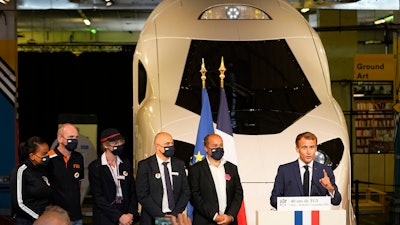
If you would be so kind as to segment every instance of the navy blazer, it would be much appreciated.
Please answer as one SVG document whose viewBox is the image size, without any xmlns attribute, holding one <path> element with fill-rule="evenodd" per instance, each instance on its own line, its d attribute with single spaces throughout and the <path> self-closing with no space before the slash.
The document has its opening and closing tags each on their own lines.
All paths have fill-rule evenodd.
<svg viewBox="0 0 400 225">
<path fill-rule="evenodd" d="M 212 220 L 215 214 L 219 212 L 219 205 L 214 181 L 207 160 L 205 159 L 195 164 L 189 168 L 189 181 L 192 193 L 190 201 L 194 208 L 193 215 L 193 225 L 213 225 L 218 224 Z M 243 190 L 237 168 L 237 166 L 227 161 L 224 165 L 226 177 L 225 176 L 226 184 L 227 205 L 226 207 L 225 214 L 233 216 L 234 220 L 233 225 L 237 224 L 237 215 L 243 200 Z"/>
<path fill-rule="evenodd" d="M 272 191 L 270 199 L 270 203 L 275 209 L 277 206 L 277 197 L 286 196 L 304 196 L 303 188 L 301 178 L 299 165 L 298 160 L 279 166 L 277 175 L 276 176 L 273 190 Z M 335 182 L 335 178 L 331 167 L 319 163 L 314 160 L 313 165 L 310 196 L 330 196 L 329 191 L 320 184 L 319 180 L 324 177 L 323 168 L 326 171 L 331 183 L 335 190 L 335 194 L 331 200 L 331 205 L 339 205 L 341 201 L 341 195 Z"/>
<path fill-rule="evenodd" d="M 154 224 L 155 217 L 163 217 L 165 216 L 162 210 L 163 187 L 162 182 L 161 175 L 155 154 L 140 161 L 138 165 L 136 180 L 137 194 L 138 200 L 142 207 L 140 223 L 142 225 L 149 225 Z M 175 202 L 175 208 L 172 210 L 171 214 L 176 216 L 184 211 L 190 198 L 190 190 L 185 169 L 185 163 L 181 160 L 175 157 L 171 157 L 171 163 L 173 183 L 173 190 Z"/>
<path fill-rule="evenodd" d="M 123 162 L 119 164 L 119 174 L 125 178 L 120 180 L 120 184 L 122 189 L 123 199 L 123 204 L 118 207 L 114 205 L 116 194 L 116 186 L 109 167 L 101 164 L 101 158 L 98 158 L 90 163 L 88 168 L 89 174 L 90 189 L 93 196 L 93 225 L 105 225 L 118 224 L 122 214 L 131 213 L 134 215 L 134 222 L 139 221 L 138 204 L 135 189 L 135 183 L 132 170 L 132 167 L 130 163 L 127 159 L 122 159 Z"/>
</svg>

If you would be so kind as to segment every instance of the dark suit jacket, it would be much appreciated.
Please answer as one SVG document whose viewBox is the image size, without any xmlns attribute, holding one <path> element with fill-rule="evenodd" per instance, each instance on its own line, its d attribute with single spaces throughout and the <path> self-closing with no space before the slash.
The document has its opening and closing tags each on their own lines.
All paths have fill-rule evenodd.
<svg viewBox="0 0 400 225">
<path fill-rule="evenodd" d="M 272 191 L 270 199 L 270 203 L 273 207 L 277 208 L 277 197 L 286 196 L 304 196 L 303 188 L 301 178 L 299 165 L 298 160 L 279 166 L 277 175 L 276 176 L 273 190 Z M 335 182 L 335 178 L 331 167 L 324 165 L 314 161 L 313 165 L 310 196 L 330 196 L 329 191 L 320 184 L 319 179 L 324 177 L 323 170 L 324 168 L 327 174 L 330 179 L 331 183 L 335 190 L 334 198 L 331 198 L 331 204 L 335 205 L 339 205 L 341 201 L 341 195 L 339 191 Z"/>
<path fill-rule="evenodd" d="M 139 220 L 138 205 L 136 196 L 134 180 L 131 163 L 126 159 L 122 159 L 123 162 L 119 164 L 119 170 L 120 176 L 126 177 L 120 181 L 123 197 L 123 204 L 116 207 L 113 203 L 116 196 L 116 186 L 112 175 L 107 165 L 101 165 L 101 158 L 98 158 L 89 164 L 89 177 L 90 187 L 93 197 L 93 225 L 106 225 L 117 224 L 121 215 L 127 213 L 132 213 L 134 216 L 134 222 Z"/>
<path fill-rule="evenodd" d="M 192 193 L 190 201 L 194 208 L 193 215 L 193 225 L 213 225 L 217 224 L 213 220 L 214 215 L 219 212 L 219 207 L 215 184 L 207 160 L 205 159 L 195 164 L 189 168 L 189 181 Z M 242 203 L 243 197 L 243 190 L 237 168 L 234 164 L 227 162 L 224 165 L 226 176 L 226 184 L 227 206 L 224 213 L 233 216 L 234 220 L 233 224 L 237 224 L 237 215 Z"/>
<path fill-rule="evenodd" d="M 165 216 L 162 210 L 162 205 L 163 187 L 159 168 L 156 157 L 157 156 L 153 155 L 138 162 L 138 167 L 136 179 L 137 194 L 138 200 L 142 207 L 140 225 L 149 225 L 154 224 L 155 217 L 163 217 Z M 171 213 L 176 216 L 185 210 L 190 196 L 190 190 L 185 169 L 185 163 L 177 158 L 171 156 L 171 163 L 173 182 L 173 188 L 175 203 L 175 207 Z"/>
</svg>

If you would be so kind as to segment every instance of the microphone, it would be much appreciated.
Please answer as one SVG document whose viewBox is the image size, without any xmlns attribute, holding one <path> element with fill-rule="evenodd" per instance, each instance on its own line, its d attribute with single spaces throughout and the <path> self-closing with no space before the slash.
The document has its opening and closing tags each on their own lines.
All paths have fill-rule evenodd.
<svg viewBox="0 0 400 225">
<path fill-rule="evenodd" d="M 285 186 L 284 192 L 284 196 L 288 195 L 287 194 L 287 190 L 290 190 L 292 184 L 292 180 L 289 180 L 286 187 Z"/>
<path fill-rule="evenodd" d="M 313 187 L 314 185 L 317 191 L 319 196 L 324 196 L 326 195 L 322 193 L 324 192 L 320 192 L 322 191 L 320 190 L 318 184 L 315 183 L 314 179 L 312 179 L 312 183 L 311 181 Z"/>
</svg>

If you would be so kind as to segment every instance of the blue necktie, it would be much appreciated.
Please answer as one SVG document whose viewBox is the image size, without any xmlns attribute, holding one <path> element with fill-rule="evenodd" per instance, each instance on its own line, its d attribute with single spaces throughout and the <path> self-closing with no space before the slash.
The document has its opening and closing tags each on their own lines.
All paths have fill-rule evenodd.
<svg viewBox="0 0 400 225">
<path fill-rule="evenodd" d="M 174 209 L 175 205 L 173 191 L 171 183 L 171 181 L 168 168 L 167 166 L 168 162 L 163 162 L 164 170 L 165 180 L 167 192 L 168 202 L 169 207 L 171 211 Z"/>
</svg>

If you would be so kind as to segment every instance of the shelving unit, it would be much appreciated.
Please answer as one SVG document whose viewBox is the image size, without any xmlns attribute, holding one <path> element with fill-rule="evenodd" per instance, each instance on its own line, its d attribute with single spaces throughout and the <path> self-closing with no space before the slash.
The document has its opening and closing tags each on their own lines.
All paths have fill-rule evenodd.
<svg viewBox="0 0 400 225">
<path fill-rule="evenodd" d="M 391 100 L 377 100 L 355 100 L 356 113 L 354 122 L 356 141 L 356 147 L 354 153 L 370 153 L 393 152 L 393 142 L 395 133 L 394 132 L 395 125 L 392 107 L 393 101 Z"/>
<path fill-rule="evenodd" d="M 363 184 L 361 188 L 374 188 L 381 191 L 388 192 L 393 191 L 394 175 L 393 176 L 394 162 L 394 150 L 395 128 L 395 121 L 393 109 L 393 81 L 365 81 L 361 82 L 355 82 L 353 85 L 354 91 L 353 95 L 354 99 L 352 112 L 353 118 L 354 145 L 352 154 L 353 160 L 357 162 L 353 168 L 353 180 L 367 181 L 374 184 Z"/>
<path fill-rule="evenodd" d="M 386 153 L 393 152 L 393 143 L 395 135 L 394 127 L 395 128 L 394 114 L 392 109 L 393 103 L 393 81 L 375 81 L 373 82 L 358 82 L 354 89 L 354 122 L 355 136 L 356 138 L 353 153 Z"/>
</svg>

